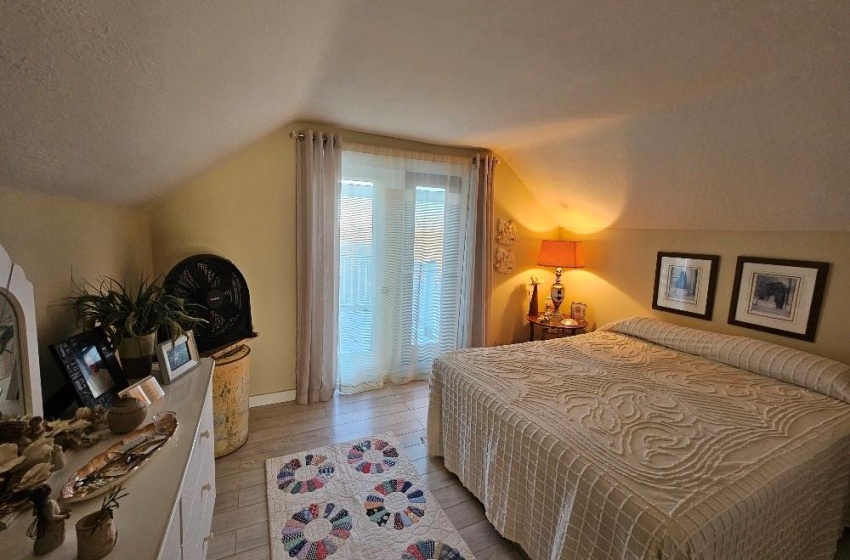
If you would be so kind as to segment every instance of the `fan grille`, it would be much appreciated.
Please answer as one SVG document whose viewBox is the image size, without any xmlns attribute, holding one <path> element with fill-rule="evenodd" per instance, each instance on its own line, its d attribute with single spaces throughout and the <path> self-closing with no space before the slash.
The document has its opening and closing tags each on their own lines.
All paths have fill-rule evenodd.
<svg viewBox="0 0 850 560">
<path fill-rule="evenodd" d="M 201 305 L 204 310 L 198 314 L 209 322 L 194 327 L 196 340 L 200 351 L 207 350 L 249 337 L 255 336 L 251 322 L 250 300 L 248 288 L 244 278 L 238 269 L 229 260 L 213 255 L 195 255 L 180 262 L 170 271 L 165 280 L 166 291 L 189 302 Z"/>
</svg>

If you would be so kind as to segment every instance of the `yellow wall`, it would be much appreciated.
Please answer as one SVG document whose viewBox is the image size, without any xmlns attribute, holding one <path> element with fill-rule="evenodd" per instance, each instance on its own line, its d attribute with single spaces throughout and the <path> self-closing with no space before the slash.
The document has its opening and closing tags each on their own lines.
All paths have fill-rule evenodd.
<svg viewBox="0 0 850 560">
<path fill-rule="evenodd" d="M 530 275 L 539 274 L 548 280 L 540 289 L 539 302 L 541 309 L 554 277 L 551 271 L 537 267 L 536 261 L 541 239 L 558 239 L 560 232 L 557 223 L 531 194 L 504 159 L 495 168 L 494 183 L 494 217 L 513 221 L 517 224 L 518 236 L 515 242 L 507 248 L 515 255 L 517 266 L 511 274 L 501 274 L 494 271 L 491 304 L 490 336 L 492 344 L 498 345 L 526 341 L 528 336 L 527 325 L 523 318 L 528 313 Z"/>
<path fill-rule="evenodd" d="M 517 256 L 517 268 L 511 276 L 494 273 L 491 331 L 494 344 L 527 341 L 527 323 L 522 319 L 528 304 L 527 285 L 530 274 L 541 274 L 544 283 L 540 286 L 539 299 L 541 308 L 554 280 L 554 269 L 535 267 L 539 238 L 585 240 L 586 269 L 564 271 L 563 278 L 566 292 L 565 307 L 575 300 L 588 304 L 589 331 L 623 317 L 648 316 L 690 327 L 766 340 L 850 363 L 850 347 L 847 343 L 845 320 L 850 314 L 850 232 L 786 232 L 608 229 L 582 236 L 564 228 L 552 230 L 554 218 L 503 160 L 497 168 L 495 218 L 515 219 L 519 226 L 518 239 L 511 248 Z M 741 255 L 830 262 L 830 268 L 824 302 L 815 341 L 807 342 L 727 324 L 737 257 Z M 657 251 L 716 254 L 721 256 L 712 322 L 651 309 Z"/>
<path fill-rule="evenodd" d="M 0 188 L 0 242 L 15 262 L 22 266 L 34 288 L 40 359 L 46 394 L 51 394 L 55 389 L 58 372 L 47 346 L 70 336 L 75 329 L 74 316 L 61 305 L 61 300 L 72 293 L 72 278 L 95 281 L 100 276 L 108 275 L 121 279 L 135 279 L 143 271 L 150 271 L 152 262 L 149 225 L 146 213 L 138 209 Z"/>
<path fill-rule="evenodd" d="M 253 325 L 260 337 L 250 343 L 252 349 L 250 387 L 251 395 L 294 389 L 295 337 L 295 165 L 293 140 L 288 137 L 288 131 L 282 130 L 267 136 L 247 149 L 223 162 L 207 173 L 177 188 L 152 206 L 150 213 L 155 272 L 164 274 L 185 257 L 201 253 L 212 253 L 231 260 L 244 275 L 250 291 Z"/>
<path fill-rule="evenodd" d="M 250 343 L 252 349 L 250 393 L 254 395 L 294 390 L 295 386 L 296 291 L 295 258 L 295 143 L 289 136 L 290 131 L 310 128 L 343 133 L 344 142 L 367 142 L 401 148 L 435 151 L 441 148 L 424 144 L 305 123 L 295 123 L 268 135 L 243 151 L 229 158 L 201 176 L 178 187 L 150 207 L 154 268 L 157 273 L 165 273 L 182 258 L 199 253 L 213 253 L 229 259 L 242 271 L 250 290 L 254 327 L 260 336 Z M 468 156 L 478 152 L 468 149 L 452 149 L 450 153 Z"/>
<path fill-rule="evenodd" d="M 562 229 L 562 239 L 585 239 L 586 269 L 565 273 L 566 301 L 578 300 L 588 304 L 588 318 L 592 329 L 619 318 L 638 315 L 655 317 L 664 321 L 696 328 L 766 340 L 850 363 L 850 348 L 848 344 L 846 319 L 850 314 L 850 233 L 659 230 L 611 229 L 581 237 Z M 815 342 L 806 342 L 727 324 L 737 257 L 742 255 L 831 262 L 823 306 Z M 712 322 L 651 309 L 657 251 L 689 252 L 720 255 L 719 273 Z"/>
</svg>

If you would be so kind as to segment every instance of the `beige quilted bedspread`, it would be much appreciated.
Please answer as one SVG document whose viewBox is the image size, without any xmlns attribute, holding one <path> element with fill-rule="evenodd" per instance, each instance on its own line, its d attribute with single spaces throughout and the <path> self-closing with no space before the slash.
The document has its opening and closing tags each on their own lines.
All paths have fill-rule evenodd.
<svg viewBox="0 0 850 560">
<path fill-rule="evenodd" d="M 445 465 L 484 503 L 488 518 L 503 535 L 521 544 L 532 559 L 683 559 L 754 560 L 832 559 L 840 532 L 850 473 L 850 368 L 823 358 L 750 339 L 713 334 L 640 318 L 622 321 L 590 334 L 564 339 L 449 353 L 436 361 L 432 372 L 428 430 L 429 454 L 445 457 Z"/>
</svg>

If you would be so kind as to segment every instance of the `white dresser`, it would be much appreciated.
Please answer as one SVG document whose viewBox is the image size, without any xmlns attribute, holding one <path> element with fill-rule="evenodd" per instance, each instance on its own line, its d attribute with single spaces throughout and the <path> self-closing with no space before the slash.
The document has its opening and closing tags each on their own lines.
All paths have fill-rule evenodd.
<svg viewBox="0 0 850 560">
<path fill-rule="evenodd" d="M 173 384 L 164 387 L 166 396 L 149 407 L 147 423 L 153 413 L 167 410 L 176 411 L 179 427 L 170 441 L 124 484 L 130 494 L 121 500 L 119 509 L 115 510 L 115 523 L 119 534 L 116 546 L 107 559 L 159 560 L 200 560 L 206 557 L 215 498 L 215 480 L 213 444 L 212 382 L 213 360 L 205 358 L 198 367 Z M 32 518 L 27 511 L 8 529 L 0 532 L 0 550 L 4 559 L 32 558 L 32 540 L 25 535 Z M 77 520 L 100 507 L 101 497 L 69 505 L 73 515 L 66 523 L 66 539 L 62 546 L 42 558 L 49 560 L 71 559 L 76 557 L 76 536 L 74 526 Z M 119 436 L 113 436 L 93 447 L 71 455 L 65 468 L 53 475 L 49 482 L 56 496 L 71 474 L 117 440 Z"/>
</svg>

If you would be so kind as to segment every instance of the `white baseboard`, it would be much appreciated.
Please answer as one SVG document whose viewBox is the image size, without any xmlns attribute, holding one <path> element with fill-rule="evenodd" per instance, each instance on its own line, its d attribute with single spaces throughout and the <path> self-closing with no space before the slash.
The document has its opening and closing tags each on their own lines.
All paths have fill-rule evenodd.
<svg viewBox="0 0 850 560">
<path fill-rule="evenodd" d="M 294 401 L 296 397 L 296 390 L 289 390 L 291 391 L 286 391 L 249 396 L 249 407 L 253 408 L 256 407 L 292 401 Z"/>
</svg>

